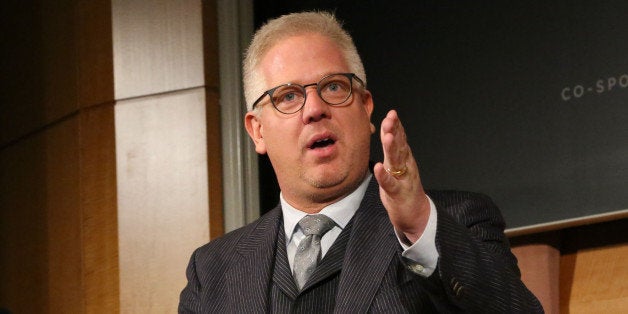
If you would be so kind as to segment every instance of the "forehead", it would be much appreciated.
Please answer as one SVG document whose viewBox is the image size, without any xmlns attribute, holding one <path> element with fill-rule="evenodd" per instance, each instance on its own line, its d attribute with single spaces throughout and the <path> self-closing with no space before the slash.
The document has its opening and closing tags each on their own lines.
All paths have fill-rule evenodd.
<svg viewBox="0 0 628 314">
<path fill-rule="evenodd" d="M 260 65 L 260 71 L 268 88 L 289 82 L 305 84 L 317 81 L 324 76 L 331 73 L 345 72 L 349 72 L 349 68 L 343 53 L 336 43 L 330 39 L 319 34 L 303 34 L 284 38 L 273 45 L 267 52 L 261 60 Z"/>
</svg>

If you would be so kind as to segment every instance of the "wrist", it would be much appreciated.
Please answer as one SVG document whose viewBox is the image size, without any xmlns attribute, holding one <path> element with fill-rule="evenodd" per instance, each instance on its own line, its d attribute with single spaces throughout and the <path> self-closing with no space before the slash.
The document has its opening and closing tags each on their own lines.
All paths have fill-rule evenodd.
<svg viewBox="0 0 628 314">
<path fill-rule="evenodd" d="M 423 233 L 411 233 L 403 232 L 403 234 L 404 238 L 402 239 L 405 244 L 409 246 L 410 246 L 417 242 L 420 238 L 422 234 Z"/>
<path fill-rule="evenodd" d="M 400 229 L 400 230 L 404 237 L 406 242 L 411 245 L 418 241 L 421 237 L 426 227 L 429 220 L 431 208 L 429 199 L 425 195 L 425 200 L 420 206 L 419 213 L 416 217 L 415 222 L 411 224 L 409 228 Z"/>
</svg>

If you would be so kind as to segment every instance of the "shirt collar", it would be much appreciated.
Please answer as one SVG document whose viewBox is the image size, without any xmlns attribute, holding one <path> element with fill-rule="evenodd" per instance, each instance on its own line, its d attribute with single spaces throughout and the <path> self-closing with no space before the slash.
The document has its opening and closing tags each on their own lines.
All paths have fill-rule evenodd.
<svg viewBox="0 0 628 314">
<path fill-rule="evenodd" d="M 373 174 L 369 173 L 357 189 L 342 199 L 337 202 L 324 207 L 319 213 L 324 214 L 330 218 L 342 229 L 344 229 L 358 209 Z M 308 214 L 295 208 L 286 202 L 281 193 L 280 194 L 280 200 L 282 208 L 282 212 L 285 232 L 287 241 L 289 242 L 297 223 Z"/>
</svg>

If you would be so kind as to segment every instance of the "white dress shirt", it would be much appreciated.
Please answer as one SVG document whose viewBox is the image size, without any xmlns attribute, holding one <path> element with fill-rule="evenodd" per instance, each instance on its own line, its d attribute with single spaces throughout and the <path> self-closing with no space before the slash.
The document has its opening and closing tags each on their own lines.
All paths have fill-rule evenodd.
<svg viewBox="0 0 628 314">
<path fill-rule="evenodd" d="M 417 242 L 411 245 L 402 233 L 396 232 L 399 242 L 404 250 L 402 256 L 415 262 L 412 268 L 414 272 L 426 277 L 431 275 L 435 270 L 439 256 L 435 245 L 436 225 L 437 215 L 435 206 L 430 198 L 430 214 L 427 225 L 422 235 Z M 325 255 L 336 239 L 349 222 L 359 207 L 372 176 L 370 173 L 357 189 L 347 196 L 335 203 L 329 205 L 322 209 L 319 213 L 328 216 L 337 224 L 321 238 L 321 255 Z M 286 240 L 288 258 L 291 270 L 293 269 L 294 257 L 298 246 L 300 242 L 305 236 L 298 224 L 298 222 L 308 214 L 295 208 L 286 202 L 281 193 L 280 195 Z"/>
</svg>

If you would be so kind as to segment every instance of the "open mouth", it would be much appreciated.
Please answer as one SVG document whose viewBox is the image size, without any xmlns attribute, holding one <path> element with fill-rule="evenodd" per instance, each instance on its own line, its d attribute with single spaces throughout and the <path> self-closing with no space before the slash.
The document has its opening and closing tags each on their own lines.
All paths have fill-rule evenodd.
<svg viewBox="0 0 628 314">
<path fill-rule="evenodd" d="M 331 146 L 335 144 L 337 140 L 337 139 L 333 134 L 329 132 L 325 132 L 314 136 L 310 139 L 308 143 L 307 148 L 313 150 L 326 148 Z"/>
<path fill-rule="evenodd" d="M 312 143 L 309 148 L 312 149 L 324 148 L 328 146 L 333 145 L 335 142 L 336 141 L 330 138 L 323 138 Z"/>
</svg>

